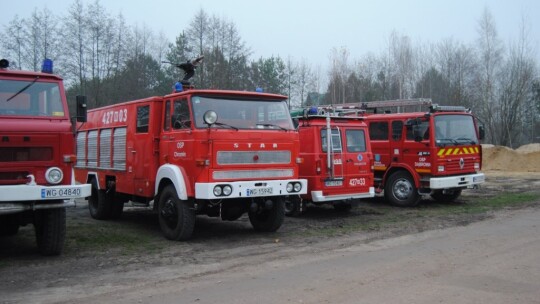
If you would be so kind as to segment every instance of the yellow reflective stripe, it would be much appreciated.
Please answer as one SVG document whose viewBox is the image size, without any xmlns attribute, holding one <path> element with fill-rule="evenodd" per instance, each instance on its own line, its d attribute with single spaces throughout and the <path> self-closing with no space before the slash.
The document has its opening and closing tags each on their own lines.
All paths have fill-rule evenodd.
<svg viewBox="0 0 540 304">
<path fill-rule="evenodd" d="M 468 148 L 463 148 L 463 152 L 466 154 L 471 154 L 471 152 L 469 152 Z"/>
<path fill-rule="evenodd" d="M 474 149 L 476 153 L 479 153 L 479 151 L 478 147 L 475 147 Z"/>
<path fill-rule="evenodd" d="M 451 148 L 449 148 L 445 154 L 446 155 L 450 155 L 452 153 L 453 149 Z"/>
<path fill-rule="evenodd" d="M 444 154 L 445 150 L 444 147 L 442 150 L 441 148 L 437 154 L 438 156 L 442 156 Z"/>
<path fill-rule="evenodd" d="M 421 173 L 431 173 L 431 170 L 429 169 L 416 169 L 415 168 L 416 172 Z"/>
<path fill-rule="evenodd" d="M 458 148 L 456 148 L 453 154 L 453 155 L 457 155 L 458 153 L 459 151 L 460 153 L 460 149 Z"/>
</svg>

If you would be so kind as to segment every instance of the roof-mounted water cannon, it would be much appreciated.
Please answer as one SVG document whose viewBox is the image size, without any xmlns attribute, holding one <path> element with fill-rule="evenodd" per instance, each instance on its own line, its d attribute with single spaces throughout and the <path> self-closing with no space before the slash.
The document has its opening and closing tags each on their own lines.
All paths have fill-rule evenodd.
<svg viewBox="0 0 540 304">
<path fill-rule="evenodd" d="M 184 78 L 174 84 L 174 92 L 181 92 L 185 89 L 192 88 L 191 84 L 188 80 L 194 76 L 196 67 L 201 63 L 204 58 L 204 54 L 192 60 L 188 60 L 187 62 L 178 64 L 167 61 L 162 61 L 162 63 L 166 63 L 171 64 L 178 68 L 182 69 L 184 72 Z"/>
</svg>

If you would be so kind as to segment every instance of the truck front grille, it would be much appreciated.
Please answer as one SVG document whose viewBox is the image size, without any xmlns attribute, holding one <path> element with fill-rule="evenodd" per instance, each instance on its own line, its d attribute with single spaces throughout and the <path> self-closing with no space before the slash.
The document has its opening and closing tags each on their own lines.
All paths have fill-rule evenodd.
<svg viewBox="0 0 540 304">
<path fill-rule="evenodd" d="M 2 147 L 0 150 L 0 162 L 17 162 L 40 161 L 49 161 L 53 159 L 53 151 L 52 147 Z"/>
<path fill-rule="evenodd" d="M 0 185 L 14 185 L 25 184 L 29 181 L 27 177 L 30 173 L 27 171 L 17 171 L 15 172 L 0 172 Z"/>
<path fill-rule="evenodd" d="M 220 165 L 227 165 L 250 164 L 290 164 L 291 160 L 291 155 L 290 151 L 218 151 L 217 154 L 217 163 Z"/>
</svg>

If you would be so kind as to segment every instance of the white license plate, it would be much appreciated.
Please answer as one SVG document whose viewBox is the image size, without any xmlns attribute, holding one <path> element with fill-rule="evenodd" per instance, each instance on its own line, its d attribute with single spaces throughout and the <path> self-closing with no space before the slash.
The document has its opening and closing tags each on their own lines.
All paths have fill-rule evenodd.
<svg viewBox="0 0 540 304">
<path fill-rule="evenodd" d="M 484 182 L 485 181 L 485 177 L 483 176 L 475 176 L 477 177 L 473 177 L 473 182 L 476 183 Z"/>
<path fill-rule="evenodd" d="M 272 195 L 273 193 L 273 188 L 269 187 L 263 187 L 265 188 L 261 188 L 247 189 L 247 194 L 246 194 L 248 197 L 253 196 L 261 196 Z"/>
<path fill-rule="evenodd" d="M 341 186 L 343 185 L 343 181 L 339 180 L 335 180 L 333 181 L 325 181 L 325 186 L 329 187 L 336 186 Z"/>
<path fill-rule="evenodd" d="M 81 193 L 81 189 L 79 188 L 48 188 L 46 189 L 42 189 L 41 192 L 41 198 L 63 198 L 80 197 Z"/>
</svg>

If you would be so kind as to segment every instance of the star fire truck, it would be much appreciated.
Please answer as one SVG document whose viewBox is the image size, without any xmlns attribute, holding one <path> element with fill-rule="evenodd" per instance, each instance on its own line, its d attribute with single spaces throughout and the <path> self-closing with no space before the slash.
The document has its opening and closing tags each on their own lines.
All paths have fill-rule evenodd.
<svg viewBox="0 0 540 304">
<path fill-rule="evenodd" d="M 61 253 L 64 244 L 66 229 L 66 207 L 75 205 L 74 199 L 89 196 L 91 191 L 90 185 L 76 185 L 73 172 L 73 166 L 76 158 L 73 126 L 70 118 L 62 78 L 52 74 L 52 61 L 45 59 L 42 72 L 8 70 L 9 62 L 3 58 L 0 62 L 0 236 L 15 235 L 20 227 L 32 223 L 34 227 L 38 249 L 43 255 L 56 255 Z M 85 120 L 85 97 L 78 97 L 77 119 L 81 121 Z"/>
<path fill-rule="evenodd" d="M 299 153 L 299 137 L 288 110 L 287 96 L 258 92 L 215 90 L 200 90 L 177 83 L 181 90 L 168 95 L 151 97 L 117 104 L 88 111 L 88 121 L 81 126 L 77 134 L 77 153 L 76 180 L 92 184 L 92 193 L 89 199 L 89 208 L 91 216 L 96 219 L 116 218 L 121 215 L 125 202 L 132 201 L 131 205 L 152 206 L 157 212 L 160 227 L 165 237 L 172 240 L 186 240 L 193 234 L 196 214 L 204 214 L 230 221 L 236 220 L 247 212 L 253 228 L 260 231 L 275 231 L 281 226 L 284 219 L 284 200 L 289 196 L 306 194 L 307 180 L 298 178 L 298 163 L 302 162 Z"/>
<path fill-rule="evenodd" d="M 293 216 L 301 214 L 305 209 L 305 203 L 311 203 L 316 205 L 329 204 L 339 211 L 346 211 L 351 208 L 353 200 L 373 197 L 375 193 L 373 185 L 373 157 L 371 150 L 367 126 L 362 115 L 354 108 L 330 107 L 310 107 L 312 108 L 293 111 L 292 115 L 298 120 L 298 128 L 300 135 L 300 155 L 304 162 L 299 165 L 300 177 L 308 180 L 308 191 L 304 195 L 292 197 L 286 203 L 286 213 Z"/>
<path fill-rule="evenodd" d="M 417 204 L 421 195 L 431 195 L 436 201 L 452 202 L 459 197 L 463 189 L 475 187 L 485 181 L 485 175 L 480 172 L 482 164 L 482 153 L 480 141 L 484 136 L 484 130 L 470 110 L 460 106 L 439 106 L 431 103 L 429 99 L 425 100 L 405 100 L 369 102 L 361 105 L 366 109 L 366 122 L 368 123 L 371 146 L 374 156 L 375 181 L 376 193 L 384 192 L 385 199 L 396 206 L 413 206 Z M 427 111 L 392 113 L 388 110 L 381 112 L 377 110 L 388 108 L 402 109 L 407 106 L 423 106 L 429 107 Z"/>
</svg>

